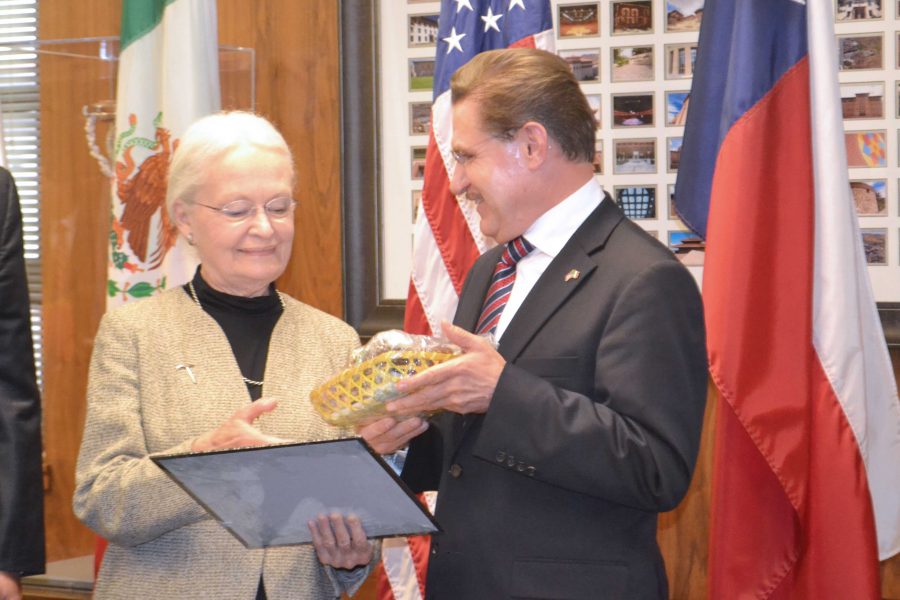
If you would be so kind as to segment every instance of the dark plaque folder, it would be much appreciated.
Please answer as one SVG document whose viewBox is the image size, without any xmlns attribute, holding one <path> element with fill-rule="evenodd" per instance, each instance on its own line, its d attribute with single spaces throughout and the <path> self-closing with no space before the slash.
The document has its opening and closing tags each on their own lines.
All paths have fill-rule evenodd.
<svg viewBox="0 0 900 600">
<path fill-rule="evenodd" d="M 311 543 L 311 535 L 307 522 L 322 513 L 356 514 L 359 518 L 369 538 L 430 533 L 440 530 L 436 522 L 385 462 L 360 437 L 321 442 L 301 443 L 200 453 L 152 456 L 152 460 L 248 548 L 256 548 Z"/>
</svg>

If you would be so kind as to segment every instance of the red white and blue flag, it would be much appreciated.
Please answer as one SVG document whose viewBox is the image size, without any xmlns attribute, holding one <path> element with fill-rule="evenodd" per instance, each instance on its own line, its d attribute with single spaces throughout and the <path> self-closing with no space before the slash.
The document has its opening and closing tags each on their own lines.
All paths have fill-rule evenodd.
<svg viewBox="0 0 900 600">
<path fill-rule="evenodd" d="M 479 52 L 506 47 L 534 47 L 554 51 L 554 41 L 549 0 L 443 0 L 437 40 L 431 128 L 427 150 L 422 198 L 415 226 L 412 274 L 406 308 L 404 329 L 414 333 L 438 332 L 441 320 L 452 320 L 465 276 L 478 256 L 493 245 L 493 241 L 484 238 L 479 229 L 479 218 L 473 204 L 457 198 L 448 190 L 454 164 L 451 153 L 452 119 L 449 84 L 453 73 Z"/>
<path fill-rule="evenodd" d="M 451 152 L 452 120 L 449 84 L 454 72 L 480 52 L 505 47 L 535 47 L 554 52 L 554 37 L 549 0 L 443 0 L 438 29 L 431 124 L 426 160 L 422 196 L 414 232 L 413 262 L 405 315 L 404 329 L 410 333 L 429 334 L 439 333 L 441 320 L 452 321 L 466 274 L 479 255 L 495 243 L 480 233 L 478 215 L 472 204 L 453 195 L 448 188 L 454 165 Z M 382 565 L 377 572 L 377 595 L 380 600 L 419 600 L 424 597 L 424 585 L 430 539 L 422 537 L 384 539 Z"/>
<path fill-rule="evenodd" d="M 711 374 L 720 394 L 716 432 L 709 572 L 709 598 L 880 598 L 878 562 L 900 551 L 900 410 L 892 370 L 869 281 L 847 175 L 831 2 L 794 0 L 706 0 L 675 197 L 680 216 L 707 241 L 703 283 Z"/>
</svg>

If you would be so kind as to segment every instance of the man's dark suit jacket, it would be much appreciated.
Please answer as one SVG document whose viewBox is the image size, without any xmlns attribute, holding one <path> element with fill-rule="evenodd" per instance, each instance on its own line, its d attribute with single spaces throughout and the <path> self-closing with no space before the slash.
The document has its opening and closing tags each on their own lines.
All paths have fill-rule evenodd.
<svg viewBox="0 0 900 600">
<path fill-rule="evenodd" d="M 0 168 L 0 571 L 27 574 L 42 573 L 45 568 L 42 477 L 41 470 L 41 407 L 35 377 L 29 309 L 29 302 L 23 252 L 22 223 L 18 195 L 13 179 L 7 170 Z"/>
<path fill-rule="evenodd" d="M 416 491 L 439 489 L 436 517 L 445 532 L 433 537 L 426 589 L 427 597 L 452 600 L 517 598 L 614 599 L 666 598 L 667 582 L 656 538 L 657 512 L 673 509 L 687 491 L 697 454 L 706 395 L 707 368 L 701 299 L 691 275 L 663 246 L 628 220 L 607 195 L 544 272 L 510 323 L 498 347 L 506 362 L 487 414 L 464 417 L 447 412 L 434 418 L 430 429 L 412 442 L 402 477 Z M 461 295 L 454 323 L 473 331 L 502 246 L 483 255 L 472 268 Z"/>
</svg>

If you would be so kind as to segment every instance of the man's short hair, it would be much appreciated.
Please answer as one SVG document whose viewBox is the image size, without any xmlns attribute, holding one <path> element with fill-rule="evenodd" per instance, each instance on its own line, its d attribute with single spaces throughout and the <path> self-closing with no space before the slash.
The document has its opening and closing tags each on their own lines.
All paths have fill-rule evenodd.
<svg viewBox="0 0 900 600">
<path fill-rule="evenodd" d="M 592 110 L 567 62 L 554 54 L 533 48 L 512 48 L 480 53 L 455 72 L 451 80 L 451 100 L 454 105 L 470 97 L 478 103 L 483 127 L 492 135 L 501 139 L 511 139 L 527 121 L 534 121 L 544 126 L 551 138 L 557 142 L 568 159 L 577 162 L 593 162 L 595 150 L 596 121 Z"/>
</svg>

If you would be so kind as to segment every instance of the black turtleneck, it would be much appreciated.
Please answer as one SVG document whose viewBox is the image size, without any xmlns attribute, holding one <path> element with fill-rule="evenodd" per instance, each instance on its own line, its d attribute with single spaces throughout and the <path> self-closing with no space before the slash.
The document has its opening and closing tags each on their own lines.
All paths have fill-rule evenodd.
<svg viewBox="0 0 900 600">
<path fill-rule="evenodd" d="M 283 311 L 274 283 L 270 284 L 268 295 L 257 297 L 244 297 L 230 295 L 213 289 L 203 280 L 199 266 L 193 278 L 193 285 L 202 308 L 206 312 L 216 321 L 225 333 L 243 376 L 254 381 L 263 381 L 270 339 L 274 328 Z M 246 384 L 253 400 L 260 399 L 263 391 L 260 386 Z M 185 284 L 184 291 L 190 298 L 190 291 Z"/>
</svg>

